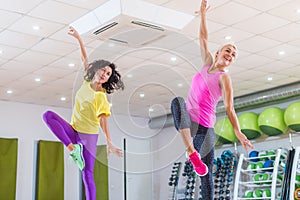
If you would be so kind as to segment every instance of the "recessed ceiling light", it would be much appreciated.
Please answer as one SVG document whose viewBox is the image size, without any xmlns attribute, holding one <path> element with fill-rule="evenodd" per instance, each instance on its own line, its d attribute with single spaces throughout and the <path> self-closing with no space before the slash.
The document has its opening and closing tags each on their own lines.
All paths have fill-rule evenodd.
<svg viewBox="0 0 300 200">
<path fill-rule="evenodd" d="M 145 96 L 145 94 L 143 93 L 141 93 L 139 94 L 140 98 L 144 98 Z"/>
<path fill-rule="evenodd" d="M 32 28 L 34 30 L 40 30 L 40 27 L 36 25 L 33 25 Z"/>
<path fill-rule="evenodd" d="M 297 9 L 296 12 L 300 14 L 300 9 Z"/>
<path fill-rule="evenodd" d="M 0 50 L 0 54 L 4 53 L 2 52 L 4 51 Z"/>
<path fill-rule="evenodd" d="M 178 83 L 177 85 L 178 87 L 182 87 L 184 85 L 182 83 Z"/>
<path fill-rule="evenodd" d="M 37 82 L 40 82 L 42 80 L 39 78 L 35 78 L 36 83 Z"/>
<path fill-rule="evenodd" d="M 178 59 L 175 57 L 171 57 L 170 60 L 174 62 Z"/>
<path fill-rule="evenodd" d="M 134 76 L 131 74 L 127 74 L 126 77 L 128 78 L 132 78 Z"/>
<path fill-rule="evenodd" d="M 66 101 L 66 97 L 61 97 L 60 100 L 62 101 Z"/>
<path fill-rule="evenodd" d="M 109 43 L 108 46 L 110 47 L 114 47 L 116 45 L 113 43 Z"/>
<path fill-rule="evenodd" d="M 149 112 L 153 112 L 155 110 L 153 108 L 149 108 Z"/>
<path fill-rule="evenodd" d="M 12 94 L 14 92 L 11 90 L 7 90 L 7 94 Z"/>
<path fill-rule="evenodd" d="M 285 52 L 283 51 L 279 51 L 278 54 L 281 55 L 285 55 Z"/>
<path fill-rule="evenodd" d="M 272 77 L 268 77 L 267 79 L 268 81 L 272 81 L 274 79 Z"/>
<path fill-rule="evenodd" d="M 71 67 L 75 67 L 75 64 L 73 63 L 69 63 L 68 66 Z"/>
<path fill-rule="evenodd" d="M 232 37 L 230 36 L 225 36 L 226 41 L 227 40 L 231 40 Z"/>
</svg>

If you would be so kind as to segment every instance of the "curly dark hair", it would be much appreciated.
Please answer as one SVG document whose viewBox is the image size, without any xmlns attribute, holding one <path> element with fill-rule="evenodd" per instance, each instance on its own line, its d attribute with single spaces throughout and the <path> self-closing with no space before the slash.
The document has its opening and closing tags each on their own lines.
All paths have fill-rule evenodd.
<svg viewBox="0 0 300 200">
<path fill-rule="evenodd" d="M 116 70 L 116 66 L 115 64 L 105 60 L 96 60 L 89 64 L 85 77 L 84 75 L 84 79 L 89 82 L 92 80 L 95 74 L 98 70 L 107 66 L 108 66 L 112 69 L 112 73 L 107 82 L 103 83 L 102 86 L 106 91 L 106 93 L 110 94 L 114 92 L 114 90 L 122 89 L 123 91 L 124 87 L 124 84 L 122 80 L 121 81 L 121 76 L 119 72 Z"/>
</svg>

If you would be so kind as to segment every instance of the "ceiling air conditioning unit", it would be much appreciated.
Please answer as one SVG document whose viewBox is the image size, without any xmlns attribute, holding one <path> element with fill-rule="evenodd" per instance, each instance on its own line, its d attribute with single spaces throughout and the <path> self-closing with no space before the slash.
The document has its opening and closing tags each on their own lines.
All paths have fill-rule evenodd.
<svg viewBox="0 0 300 200">
<path fill-rule="evenodd" d="M 139 47 L 151 44 L 152 42 L 157 41 L 161 39 L 166 36 L 167 36 L 168 32 L 167 30 L 160 26 L 149 23 L 135 18 L 124 15 L 121 17 L 119 16 L 118 18 L 94 30 L 89 33 L 94 37 L 101 40 L 108 40 L 132 47 Z"/>
</svg>

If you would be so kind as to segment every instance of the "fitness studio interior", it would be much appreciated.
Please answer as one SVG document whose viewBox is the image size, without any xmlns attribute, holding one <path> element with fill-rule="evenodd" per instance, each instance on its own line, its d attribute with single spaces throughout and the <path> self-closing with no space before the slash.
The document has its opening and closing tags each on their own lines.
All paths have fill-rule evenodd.
<svg viewBox="0 0 300 200">
<path fill-rule="evenodd" d="M 123 151 L 123 156 L 119 157 L 112 153 L 107 157 L 107 135 L 100 127 L 94 169 L 94 178 L 98 200 L 164 200 L 203 199 L 201 181 L 194 171 L 180 134 L 175 128 L 171 110 L 171 100 L 178 96 L 187 99 L 193 77 L 203 66 L 199 40 L 200 14 L 194 13 L 200 9 L 201 0 L 12 0 L 8 1 L 0 0 L 0 122 L 0 200 L 77 200 L 86 199 L 82 173 L 71 157 L 69 151 L 44 123 L 43 114 L 50 109 L 68 122 L 71 121 L 76 92 L 81 87 L 85 74 L 78 42 L 68 32 L 70 27 L 76 28 L 82 40 L 90 62 L 99 59 L 104 59 L 114 63 L 122 77 L 125 88 L 106 95 L 110 108 L 110 116 L 106 119 L 113 146 Z M 217 103 L 214 128 L 216 136 L 213 172 L 214 199 L 285 199 L 300 199 L 300 8 L 300 0 L 207 0 L 209 7 L 206 14 L 206 22 L 208 31 L 207 46 L 213 57 L 222 45 L 233 42 L 237 49 L 236 60 L 225 71 L 231 77 L 235 112 L 241 129 L 255 148 L 246 151 L 238 140 L 227 114 L 223 98 Z"/>
</svg>

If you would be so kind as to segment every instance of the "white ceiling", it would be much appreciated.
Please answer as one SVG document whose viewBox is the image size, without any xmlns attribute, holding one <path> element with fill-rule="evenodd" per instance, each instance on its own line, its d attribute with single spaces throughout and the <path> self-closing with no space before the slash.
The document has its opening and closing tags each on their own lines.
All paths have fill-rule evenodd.
<svg viewBox="0 0 300 200">
<path fill-rule="evenodd" d="M 69 24 L 106 2 L 105 0 L 0 0 L 0 100 L 38 104 L 71 108 L 74 93 L 82 79 L 82 73 L 78 45 L 74 39 L 67 35 Z M 215 52 L 218 47 L 226 42 L 225 36 L 230 35 L 235 43 L 239 50 L 238 60 L 229 69 L 233 82 L 235 96 L 238 96 L 297 81 L 299 80 L 300 70 L 300 10 L 300 0 L 215 0 L 207 2 L 212 6 L 208 14 L 209 44 L 211 51 Z M 145 117 L 153 117 L 162 115 L 170 112 L 170 102 L 173 97 L 178 95 L 186 97 L 192 76 L 201 66 L 198 43 L 199 17 L 195 16 L 193 20 L 181 30 L 167 29 L 163 37 L 146 45 L 140 46 L 125 45 L 118 43 L 100 39 L 88 34 L 82 36 L 86 44 L 90 57 L 90 61 L 101 58 L 108 59 L 116 63 L 126 85 L 126 89 L 109 96 L 112 106 L 113 113 L 119 113 Z M 200 1 L 190 0 L 144 0 L 148 2 L 191 15 L 199 8 Z M 122 36 L 131 39 L 141 39 L 144 34 L 139 34 L 138 29 L 131 28 Z M 33 25 L 40 25 L 40 30 L 32 30 Z M 75 67 L 69 67 L 68 63 L 74 63 Z M 284 55 L 279 55 L 279 51 L 285 51 Z M 169 60 L 176 55 L 176 61 Z M 35 78 L 40 78 L 40 82 L 35 82 Z M 60 97 L 65 97 L 66 101 L 61 101 Z M 140 93 L 144 93 L 144 97 L 140 98 Z M 121 20 L 127 16 L 119 16 Z M 6 92 L 12 90 L 11 95 Z M 271 82 L 267 79 L 272 77 Z"/>
</svg>

